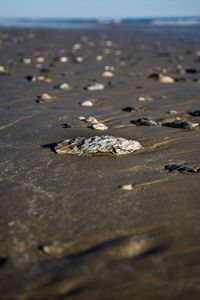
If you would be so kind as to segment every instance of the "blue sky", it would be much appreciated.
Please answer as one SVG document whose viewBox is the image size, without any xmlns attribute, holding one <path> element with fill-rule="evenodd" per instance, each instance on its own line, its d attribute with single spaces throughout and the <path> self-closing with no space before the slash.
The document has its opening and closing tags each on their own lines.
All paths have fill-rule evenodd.
<svg viewBox="0 0 200 300">
<path fill-rule="evenodd" d="M 143 17 L 166 16 L 200 16 L 200 0 L 0 0 L 0 17 L 73 17 L 97 17 L 102 18 L 111 17 L 115 18 L 122 17 Z"/>
</svg>

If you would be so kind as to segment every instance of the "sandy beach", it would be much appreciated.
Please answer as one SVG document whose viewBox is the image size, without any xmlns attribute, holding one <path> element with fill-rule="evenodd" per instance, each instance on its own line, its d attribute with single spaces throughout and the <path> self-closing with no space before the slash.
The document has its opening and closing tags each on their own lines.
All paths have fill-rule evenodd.
<svg viewBox="0 0 200 300">
<path fill-rule="evenodd" d="M 113 25 L 105 29 L 79 30 L 0 29 L 0 134 L 1 159 L 0 178 L 1 195 L 0 226 L 0 300 L 62 300 L 66 299 L 97 300 L 135 299 L 140 300 L 191 300 L 200 298 L 200 266 L 199 262 L 200 240 L 199 230 L 200 222 L 200 132 L 199 128 L 200 118 L 200 27 L 156 27 L 152 26 L 131 28 L 127 26 Z M 104 135 L 119 137 L 140 142 L 142 148 L 128 155 L 74 155 L 56 153 L 55 146 L 64 140 L 79 137 L 89 138 Z M 106 126 L 102 131 L 93 128 L 87 117 L 93 117 Z M 104 85 L 102 90 L 91 91 L 87 88 L 97 83 Z M 91 106 L 80 105 L 86 101 L 91 101 Z"/>
</svg>

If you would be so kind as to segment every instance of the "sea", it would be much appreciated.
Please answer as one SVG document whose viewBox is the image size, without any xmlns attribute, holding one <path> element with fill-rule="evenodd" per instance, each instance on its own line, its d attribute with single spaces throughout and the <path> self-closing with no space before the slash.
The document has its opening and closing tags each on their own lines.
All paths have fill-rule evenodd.
<svg viewBox="0 0 200 300">
<path fill-rule="evenodd" d="M 151 26 L 158 27 L 162 27 L 171 26 L 169 27 L 185 26 L 189 27 L 194 26 L 200 26 L 200 17 L 168 17 L 162 18 L 135 18 L 113 19 L 97 19 L 93 18 L 87 19 L 80 19 L 58 18 L 36 18 L 32 19 L 28 18 L 0 18 L 0 27 L 21 28 L 34 28 L 71 29 L 101 29 L 105 27 L 112 26 L 118 26 L 123 25 L 126 27 L 147 27 Z"/>
</svg>

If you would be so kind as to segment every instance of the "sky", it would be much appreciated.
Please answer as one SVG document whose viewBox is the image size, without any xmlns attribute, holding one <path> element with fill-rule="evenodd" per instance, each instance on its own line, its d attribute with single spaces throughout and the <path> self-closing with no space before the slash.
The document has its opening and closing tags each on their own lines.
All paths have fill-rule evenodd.
<svg viewBox="0 0 200 300">
<path fill-rule="evenodd" d="M 113 17 L 111 18 L 130 17 L 143 17 L 188 16 L 200 16 L 200 0 L 0 0 L 0 17 L 25 17 L 29 18 L 44 17 L 85 18 L 89 17 L 106 18 Z"/>
</svg>

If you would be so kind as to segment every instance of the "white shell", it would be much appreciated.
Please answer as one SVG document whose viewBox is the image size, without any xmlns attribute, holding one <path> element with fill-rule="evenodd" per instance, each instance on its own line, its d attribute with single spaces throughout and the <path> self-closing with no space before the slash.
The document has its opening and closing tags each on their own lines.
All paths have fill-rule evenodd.
<svg viewBox="0 0 200 300">
<path fill-rule="evenodd" d="M 74 51 L 79 50 L 82 48 L 82 45 L 78 43 L 77 43 L 73 45 L 73 50 L 76 50 Z"/>
<path fill-rule="evenodd" d="M 166 84 L 170 83 L 174 83 L 175 80 L 171 77 L 169 76 L 162 76 L 162 78 L 161 76 L 159 80 L 161 84 L 162 83 L 166 83 Z"/>
<path fill-rule="evenodd" d="M 46 93 L 44 93 L 39 97 L 43 100 L 48 100 L 53 99 L 51 98 L 53 97 Z"/>
<path fill-rule="evenodd" d="M 103 56 L 101 55 L 97 55 L 96 58 L 97 61 L 102 61 L 103 60 Z"/>
<path fill-rule="evenodd" d="M 59 85 L 59 89 L 66 90 L 72 89 L 71 88 L 71 86 L 67 83 L 63 83 Z"/>
<path fill-rule="evenodd" d="M 29 58 L 24 58 L 23 61 L 24 64 L 29 64 L 33 61 Z"/>
<path fill-rule="evenodd" d="M 60 57 L 60 62 L 65 63 L 67 63 L 69 59 L 67 58 L 69 57 Z"/>
<path fill-rule="evenodd" d="M 82 106 L 91 107 L 93 106 L 93 103 L 89 100 L 87 100 L 81 103 Z"/>
<path fill-rule="evenodd" d="M 45 60 L 45 58 L 43 57 L 37 57 L 36 60 L 37 63 L 43 63 Z"/>
<path fill-rule="evenodd" d="M 103 131 L 108 129 L 108 127 L 102 123 L 98 123 L 92 126 L 92 128 L 96 130 L 100 130 Z"/>
<path fill-rule="evenodd" d="M 102 73 L 103 78 L 104 77 L 108 77 L 109 78 L 114 76 L 114 74 L 110 71 L 106 71 Z"/>
<path fill-rule="evenodd" d="M 92 91 L 103 90 L 105 88 L 104 84 L 99 83 L 95 83 L 86 87 L 87 90 Z"/>
<path fill-rule="evenodd" d="M 126 191 L 130 191 L 133 190 L 133 184 L 125 184 L 127 185 L 123 185 L 121 188 Z"/>
<path fill-rule="evenodd" d="M 79 56 L 75 58 L 75 61 L 78 63 L 82 63 L 84 60 L 84 58 L 80 56 Z"/>
<path fill-rule="evenodd" d="M 92 124 L 99 124 L 98 120 L 95 118 L 91 116 L 87 117 L 89 118 L 85 118 L 85 121 Z"/>
</svg>

